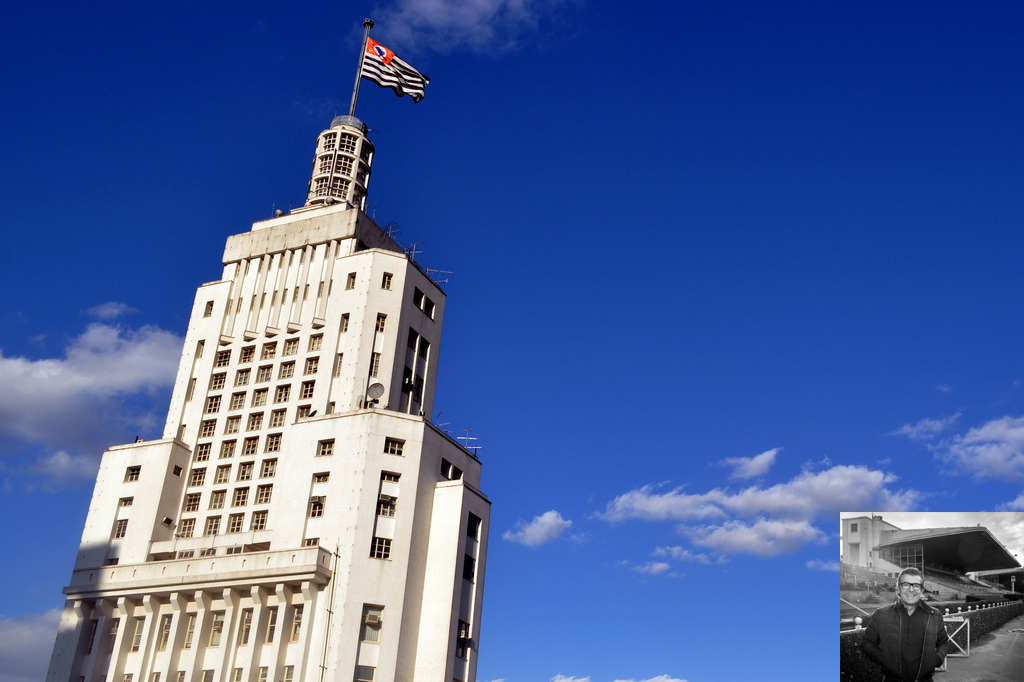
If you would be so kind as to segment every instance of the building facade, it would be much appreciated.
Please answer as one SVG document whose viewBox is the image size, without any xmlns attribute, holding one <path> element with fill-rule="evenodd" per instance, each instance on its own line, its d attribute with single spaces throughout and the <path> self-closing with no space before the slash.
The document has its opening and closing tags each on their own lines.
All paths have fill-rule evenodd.
<svg viewBox="0 0 1024 682">
<path fill-rule="evenodd" d="M 374 151 L 361 121 L 344 115 L 319 135 L 306 207 L 253 224 L 251 231 L 227 238 L 222 279 L 198 287 L 162 439 L 112 447 L 103 456 L 47 677 L 48 682 L 288 682 L 329 680 L 446 682 L 475 680 L 490 504 L 480 490 L 480 461 L 430 422 L 445 301 L 444 291 L 362 211 Z"/>
</svg>

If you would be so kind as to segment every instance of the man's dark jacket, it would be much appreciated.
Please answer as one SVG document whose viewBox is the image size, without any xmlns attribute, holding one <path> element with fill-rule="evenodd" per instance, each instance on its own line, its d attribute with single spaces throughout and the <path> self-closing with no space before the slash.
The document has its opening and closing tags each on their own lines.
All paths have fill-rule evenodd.
<svg viewBox="0 0 1024 682">
<path fill-rule="evenodd" d="M 886 680 L 903 680 L 901 645 L 903 637 L 901 614 L 906 609 L 898 598 L 894 604 L 877 609 L 869 618 L 861 644 L 862 651 L 869 659 L 882 666 L 886 673 Z M 912 679 L 919 680 L 929 680 L 935 668 L 941 665 L 946 656 L 948 648 L 948 638 L 944 626 L 942 616 L 938 611 L 921 600 L 916 607 L 923 610 L 927 617 L 920 668 Z"/>
</svg>

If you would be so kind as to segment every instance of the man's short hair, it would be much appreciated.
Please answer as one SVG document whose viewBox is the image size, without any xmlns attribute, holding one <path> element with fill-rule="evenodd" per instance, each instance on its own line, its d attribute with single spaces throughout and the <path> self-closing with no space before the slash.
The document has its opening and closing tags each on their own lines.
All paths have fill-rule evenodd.
<svg viewBox="0 0 1024 682">
<path fill-rule="evenodd" d="M 897 579 L 897 585 L 901 582 L 904 575 L 908 575 L 917 576 L 921 578 L 922 582 L 924 581 L 924 577 L 919 569 L 915 567 L 909 567 L 903 569 L 900 573 Z"/>
</svg>

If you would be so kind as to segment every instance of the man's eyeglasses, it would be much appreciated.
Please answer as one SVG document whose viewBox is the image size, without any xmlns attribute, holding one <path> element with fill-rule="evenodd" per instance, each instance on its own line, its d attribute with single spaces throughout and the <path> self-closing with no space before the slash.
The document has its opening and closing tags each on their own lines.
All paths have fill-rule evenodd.
<svg viewBox="0 0 1024 682">
<path fill-rule="evenodd" d="M 900 582 L 899 585 L 903 589 L 919 591 L 923 591 L 923 583 L 916 583 Z"/>
</svg>

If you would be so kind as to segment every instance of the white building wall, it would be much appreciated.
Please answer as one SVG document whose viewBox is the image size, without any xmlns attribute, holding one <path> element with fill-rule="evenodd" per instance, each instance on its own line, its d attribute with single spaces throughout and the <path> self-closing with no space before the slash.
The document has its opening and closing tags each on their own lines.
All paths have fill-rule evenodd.
<svg viewBox="0 0 1024 682">
<path fill-rule="evenodd" d="M 223 279 L 198 288 L 162 440 L 114 447 L 104 455 L 47 680 L 133 682 L 195 681 L 354 679 L 357 665 L 374 667 L 377 680 L 474 680 L 490 505 L 479 491 L 480 462 L 430 423 L 445 295 L 364 213 L 344 206 L 326 206 L 255 224 L 252 232 L 228 238 Z M 365 606 L 382 608 L 378 642 L 361 641 Z M 476 557 L 474 580 L 463 580 L 462 563 L 467 552 Z M 470 512 L 481 520 L 479 541 L 465 537 Z M 367 403 L 366 389 L 373 382 L 385 386 L 378 403 Z M 393 516 L 377 513 L 382 494 L 395 503 Z M 472 637 L 459 646 L 459 620 L 470 624 Z M 293 638 L 293 622 L 301 609 L 301 621 Z M 380 541 L 390 543 L 381 559 Z"/>
</svg>

